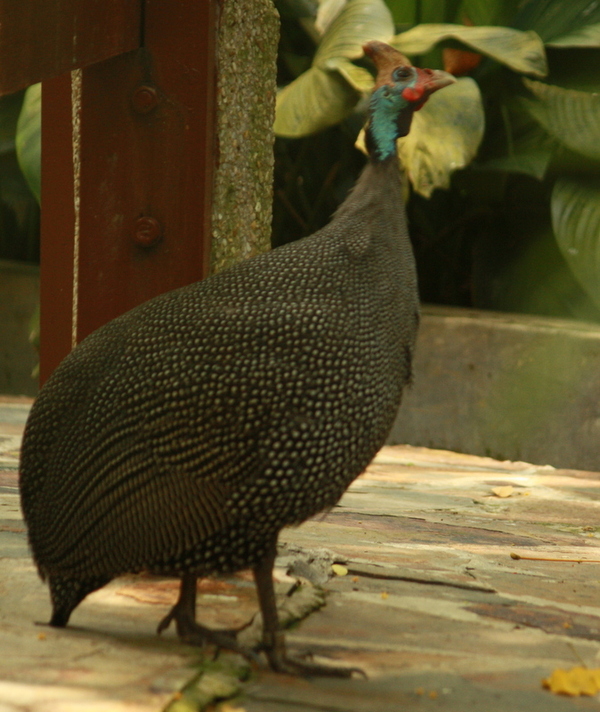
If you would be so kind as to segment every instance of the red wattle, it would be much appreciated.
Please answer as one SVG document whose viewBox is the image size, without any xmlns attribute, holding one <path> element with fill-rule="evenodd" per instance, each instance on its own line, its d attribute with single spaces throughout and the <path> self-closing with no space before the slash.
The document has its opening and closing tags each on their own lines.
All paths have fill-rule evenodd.
<svg viewBox="0 0 600 712">
<path fill-rule="evenodd" d="M 415 87 L 406 87 L 402 92 L 403 98 L 410 102 L 416 102 L 420 100 L 423 96 L 424 92 L 424 88 L 418 85 Z"/>
</svg>

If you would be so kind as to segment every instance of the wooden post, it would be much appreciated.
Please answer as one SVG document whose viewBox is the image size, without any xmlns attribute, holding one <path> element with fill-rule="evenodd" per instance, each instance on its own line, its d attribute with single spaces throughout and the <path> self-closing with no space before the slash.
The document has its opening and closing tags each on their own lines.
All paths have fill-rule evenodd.
<svg viewBox="0 0 600 712">
<path fill-rule="evenodd" d="M 100 325 L 153 296 L 204 277 L 209 272 L 210 212 L 215 156 L 216 44 L 218 13 L 223 0 L 63 0 L 58 4 L 41 0 L 0 4 L 0 95 L 18 90 L 43 79 L 42 110 L 41 379 L 42 383 L 75 344 Z"/>
<path fill-rule="evenodd" d="M 207 276 L 210 242 L 210 207 L 214 153 L 216 1 L 177 0 L 176 6 L 168 0 L 145 0 L 143 46 L 43 84 L 43 107 L 41 377 L 42 383 L 76 343 L 105 322 L 153 296 Z"/>
<path fill-rule="evenodd" d="M 48 78 L 54 77 L 74 69 L 107 59 L 140 46 L 142 15 L 142 0 L 62 0 L 56 3 L 45 0 L 8 1 L 0 3 L 0 95 L 11 93 Z"/>
</svg>

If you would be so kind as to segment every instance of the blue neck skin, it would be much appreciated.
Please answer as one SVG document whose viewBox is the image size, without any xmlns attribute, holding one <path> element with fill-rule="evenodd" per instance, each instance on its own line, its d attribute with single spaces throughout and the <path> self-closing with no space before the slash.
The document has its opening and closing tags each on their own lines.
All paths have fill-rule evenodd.
<svg viewBox="0 0 600 712">
<path fill-rule="evenodd" d="M 370 118 L 366 133 L 366 144 L 371 158 L 377 162 L 381 162 L 396 155 L 396 139 L 407 134 L 410 127 L 412 112 L 408 102 L 402 97 L 401 92 L 397 89 L 384 85 L 376 90 L 372 95 L 369 107 Z"/>
</svg>

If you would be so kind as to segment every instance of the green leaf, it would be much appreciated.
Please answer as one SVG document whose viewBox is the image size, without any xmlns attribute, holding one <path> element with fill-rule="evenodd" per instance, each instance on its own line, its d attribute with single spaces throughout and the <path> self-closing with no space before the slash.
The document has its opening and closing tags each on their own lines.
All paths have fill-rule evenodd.
<svg viewBox="0 0 600 712">
<path fill-rule="evenodd" d="M 523 82 L 533 95 L 534 99 L 522 99 L 523 104 L 529 113 L 553 136 L 560 142 L 572 150 L 592 158 L 600 159 L 600 94 L 565 89 L 524 78 Z"/>
<path fill-rule="evenodd" d="M 504 157 L 489 160 L 482 164 L 482 168 L 506 172 L 520 173 L 530 175 L 539 180 L 543 179 L 546 173 L 548 166 L 553 155 L 553 150 L 552 145 L 548 145 L 548 138 L 545 142 L 532 140 L 530 142 L 526 142 L 515 144 L 514 152 Z"/>
<path fill-rule="evenodd" d="M 416 0 L 386 0 L 386 3 L 392 14 L 395 25 L 413 25 L 417 23 L 417 19 Z"/>
<path fill-rule="evenodd" d="M 16 127 L 22 104 L 23 98 L 23 91 L 11 94 L 0 97 L 0 154 L 14 151 L 15 147 L 15 139 Z"/>
<path fill-rule="evenodd" d="M 495 135 L 486 135 L 486 143 L 488 160 L 479 164 L 485 169 L 526 174 L 542 181 L 559 144 L 524 110 L 521 102 L 517 99 L 510 99 L 502 103 L 500 110 L 502 124 L 496 128 Z"/>
<path fill-rule="evenodd" d="M 335 58 L 327 61 L 327 68 L 338 71 L 348 83 L 351 86 L 357 91 L 363 94 L 368 94 L 374 89 L 374 79 L 369 71 L 352 63 L 352 62 L 344 58 Z"/>
<path fill-rule="evenodd" d="M 445 16 L 448 10 L 448 6 L 452 4 L 449 0 L 428 0 L 425 2 L 418 2 L 418 24 L 447 22 L 448 18 Z"/>
<path fill-rule="evenodd" d="M 393 34 L 394 30 L 393 20 L 389 11 L 383 0 L 349 0 L 344 8 L 328 28 L 316 52 L 313 62 L 313 66 L 325 67 L 329 59 L 344 57 L 350 59 L 356 59 L 363 56 L 363 43 L 372 40 L 389 41 Z"/>
<path fill-rule="evenodd" d="M 461 4 L 454 20 L 459 23 L 464 24 L 471 24 L 476 26 L 497 25 L 510 25 L 519 4 L 520 0 L 463 0 Z"/>
<path fill-rule="evenodd" d="M 535 32 L 524 32 L 504 27 L 468 27 L 450 24 L 434 24 L 430 25 L 419 25 L 394 37 L 391 44 L 404 53 L 410 55 L 424 54 L 438 43 L 447 40 L 459 41 L 471 49 L 490 57 L 515 71 L 542 77 L 547 74 L 547 63 L 543 44 Z"/>
<path fill-rule="evenodd" d="M 374 39 L 388 41 L 393 33 L 393 23 L 390 13 L 383 0 L 348 0 L 347 4 L 326 31 L 314 57 L 313 66 L 278 93 L 274 129 L 278 136 L 295 138 L 308 135 L 340 122 L 352 111 L 360 96 L 357 90 L 358 86 L 371 88 L 373 84 L 366 79 L 366 70 L 358 68 L 351 69 L 349 60 L 364 56 L 362 46 L 366 41 Z"/>
<path fill-rule="evenodd" d="M 329 27 L 343 9 L 347 1 L 348 0 L 321 0 L 319 5 L 315 22 L 315 26 L 318 32 L 322 35 Z"/>
<path fill-rule="evenodd" d="M 314 17 L 317 10 L 317 0 L 274 0 L 279 14 L 283 17 L 296 19 L 303 18 Z"/>
<path fill-rule="evenodd" d="M 600 23 L 590 25 L 575 29 L 568 33 L 551 41 L 546 43 L 550 47 L 600 47 Z"/>
<path fill-rule="evenodd" d="M 533 30 L 547 43 L 554 43 L 566 36 L 575 34 L 578 30 L 600 22 L 600 4 L 594 0 L 535 0 L 530 0 L 522 4 L 522 8 L 512 24 L 512 26 L 520 29 Z"/>
<path fill-rule="evenodd" d="M 323 70 L 318 67 L 312 67 L 278 93 L 274 126 L 275 134 L 282 137 L 297 138 L 314 133 L 342 121 L 352 110 L 358 100 L 359 94 L 336 72 Z"/>
<path fill-rule="evenodd" d="M 17 125 L 16 142 L 16 151 L 19 164 L 30 188 L 39 202 L 41 194 L 41 84 L 35 84 L 28 88 L 25 94 Z"/>
<path fill-rule="evenodd" d="M 435 188 L 449 188 L 451 174 L 456 170 L 464 167 L 474 158 L 484 133 L 485 121 L 480 92 L 477 83 L 469 78 L 461 78 L 457 82 L 432 95 L 422 109 L 414 115 L 411 129 L 408 135 L 398 141 L 398 152 L 400 160 L 405 167 L 415 190 L 424 197 L 430 197 Z"/>
<path fill-rule="evenodd" d="M 552 193 L 551 206 L 553 229 L 560 250 L 576 278 L 595 303 L 600 307 L 600 180 L 596 178 L 559 178 L 556 182 Z"/>
</svg>

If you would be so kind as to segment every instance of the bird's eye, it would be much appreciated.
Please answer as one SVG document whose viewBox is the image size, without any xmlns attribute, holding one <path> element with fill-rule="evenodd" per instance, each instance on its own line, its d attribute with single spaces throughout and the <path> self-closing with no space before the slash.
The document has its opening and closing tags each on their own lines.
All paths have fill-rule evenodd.
<svg viewBox="0 0 600 712">
<path fill-rule="evenodd" d="M 412 71 L 410 67 L 404 66 L 396 69 L 393 73 L 393 78 L 397 81 L 403 80 L 408 78 L 412 76 Z"/>
</svg>

